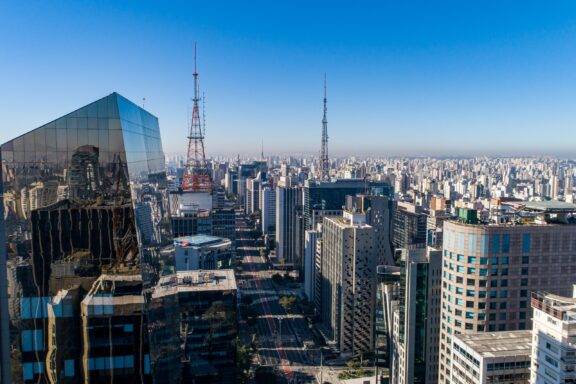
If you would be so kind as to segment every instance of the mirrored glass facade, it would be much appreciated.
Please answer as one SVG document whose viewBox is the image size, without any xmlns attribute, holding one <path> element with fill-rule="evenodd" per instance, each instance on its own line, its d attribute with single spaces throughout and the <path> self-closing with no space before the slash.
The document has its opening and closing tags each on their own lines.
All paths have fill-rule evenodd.
<svg viewBox="0 0 576 384">
<path fill-rule="evenodd" d="M 2 375 L 9 375 L 12 383 L 41 383 L 180 382 L 180 363 L 177 297 L 153 298 L 152 293 L 162 276 L 174 274 L 173 242 L 168 211 L 164 157 L 157 118 L 114 92 L 108 96 L 6 143 L 0 147 L 2 193 L 0 243 L 0 272 L 8 278 L 0 277 L 1 342 L 9 347 L 2 353 Z"/>
</svg>

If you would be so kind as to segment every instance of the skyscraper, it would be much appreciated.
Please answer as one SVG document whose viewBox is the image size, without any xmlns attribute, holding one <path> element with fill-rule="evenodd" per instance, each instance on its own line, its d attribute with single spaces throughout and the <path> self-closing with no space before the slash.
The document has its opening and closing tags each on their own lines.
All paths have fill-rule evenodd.
<svg viewBox="0 0 576 384">
<path fill-rule="evenodd" d="M 348 356 L 372 351 L 374 346 L 374 329 L 376 286 L 376 273 L 377 255 L 374 248 L 374 228 L 366 224 L 366 214 L 346 211 L 341 218 L 325 217 L 323 226 L 322 249 L 322 322 L 327 334 L 334 342 L 341 353 Z"/>
<path fill-rule="evenodd" d="M 276 192 L 276 250 L 278 258 L 294 265 L 299 265 L 300 261 L 297 258 L 299 242 L 299 233 L 297 229 L 298 225 L 297 220 L 298 220 L 297 211 L 302 205 L 302 189 L 299 187 L 277 187 Z"/>
<path fill-rule="evenodd" d="M 4 348 L 2 356 L 3 381 L 16 383 L 81 382 L 151 382 L 161 377 L 163 382 L 179 382 L 180 366 L 178 325 L 170 321 L 177 308 L 177 302 L 153 302 L 150 294 L 161 276 L 174 273 L 174 258 L 168 250 L 172 243 L 171 227 L 168 219 L 165 166 L 157 118 L 114 92 L 99 100 L 1 145 L 3 210 L 0 240 L 6 235 L 7 245 L 0 248 L 0 272 L 8 274 L 8 284 L 0 286 L 2 338 Z M 49 187 L 58 193 L 44 193 L 31 204 L 21 204 L 32 196 L 28 191 L 40 186 Z M 143 203 L 150 208 L 135 212 Z M 5 311 L 8 300 L 13 311 Z"/>
<path fill-rule="evenodd" d="M 532 343 L 531 356 L 531 374 L 530 383 L 539 384 L 551 382 L 560 383 L 572 383 L 576 381 L 576 372 L 574 368 L 576 361 L 576 295 L 566 297 L 549 294 L 545 292 L 534 292 L 532 296 L 531 303 L 533 311 L 533 326 L 531 334 Z"/>
<path fill-rule="evenodd" d="M 441 259 L 441 252 L 432 248 L 426 248 L 402 249 L 398 306 L 393 315 L 394 328 L 392 343 L 392 360 L 391 381 L 401 384 L 408 383 L 433 383 L 437 382 L 440 303 Z"/>
<path fill-rule="evenodd" d="M 544 202 L 527 202 L 511 203 L 516 213 L 514 221 L 504 224 L 477 224 L 452 221 L 444 223 L 442 294 L 442 306 L 439 379 L 441 383 L 452 382 L 453 335 L 468 331 L 485 332 L 523 330 L 531 327 L 530 308 L 530 292 L 540 290 L 567 296 L 572 292 L 572 278 L 576 272 L 576 226 L 568 219 L 568 215 L 576 211 L 576 206 L 558 201 Z"/>
</svg>

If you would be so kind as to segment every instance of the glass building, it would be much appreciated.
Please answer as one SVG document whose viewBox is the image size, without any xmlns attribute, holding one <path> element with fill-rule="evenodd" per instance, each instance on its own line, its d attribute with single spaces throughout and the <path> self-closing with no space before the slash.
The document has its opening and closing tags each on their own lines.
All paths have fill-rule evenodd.
<svg viewBox="0 0 576 384">
<path fill-rule="evenodd" d="M 118 94 L 114 93 L 3 144 L 0 149 L 0 179 L 3 201 L 0 205 L 0 277 L 0 297 L 2 361 L 0 374 L 4 383 L 110 383 L 117 380 L 125 383 L 180 382 L 180 358 L 177 296 L 152 297 L 161 277 L 174 275 L 173 238 L 169 219 L 164 158 L 157 118 Z"/>
</svg>

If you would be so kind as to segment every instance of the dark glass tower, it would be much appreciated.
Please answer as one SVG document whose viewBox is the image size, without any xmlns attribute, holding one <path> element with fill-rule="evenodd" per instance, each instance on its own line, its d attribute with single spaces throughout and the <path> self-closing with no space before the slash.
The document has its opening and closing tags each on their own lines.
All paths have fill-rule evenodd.
<svg viewBox="0 0 576 384">
<path fill-rule="evenodd" d="M 3 347 L 0 373 L 4 382 L 23 383 L 103 383 L 180 382 L 180 358 L 177 299 L 169 298 L 170 303 L 151 296 L 161 276 L 174 274 L 173 243 L 168 211 L 164 157 L 157 118 L 118 94 L 114 93 L 4 144 L 0 149 L 3 203 L 0 207 L 0 314 L 0 339 Z"/>
</svg>

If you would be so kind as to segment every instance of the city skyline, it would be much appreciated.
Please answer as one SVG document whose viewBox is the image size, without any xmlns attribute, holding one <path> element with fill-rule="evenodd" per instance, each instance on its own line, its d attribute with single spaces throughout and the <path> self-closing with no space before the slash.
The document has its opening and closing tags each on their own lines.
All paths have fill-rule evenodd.
<svg viewBox="0 0 576 384">
<path fill-rule="evenodd" d="M 37 3 L 5 5 L 1 17 L 0 31 L 10 38 L 0 56 L 0 67 L 6 92 L 0 98 L 5 109 L 0 136 L 1 143 L 39 126 L 59 114 L 116 91 L 139 103 L 159 118 L 166 154 L 184 153 L 193 88 L 193 44 L 198 41 L 198 68 L 201 91 L 206 93 L 206 156 L 258 154 L 263 140 L 265 153 L 318 153 L 320 145 L 324 72 L 328 80 L 328 125 L 331 155 L 429 155 L 433 156 L 514 155 L 575 155 L 569 141 L 572 125 L 571 100 L 576 100 L 576 78 L 571 74 L 576 55 L 569 51 L 575 40 L 574 3 L 560 2 L 555 8 L 517 2 L 501 3 L 489 2 L 480 7 L 453 2 L 440 9 L 420 3 L 411 5 L 385 4 L 353 9 L 342 6 L 292 4 L 288 6 L 253 3 L 241 6 L 173 3 L 168 7 L 146 1 L 135 6 L 112 3 Z"/>
</svg>

